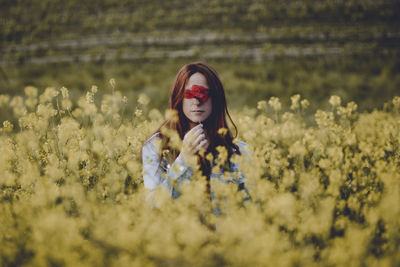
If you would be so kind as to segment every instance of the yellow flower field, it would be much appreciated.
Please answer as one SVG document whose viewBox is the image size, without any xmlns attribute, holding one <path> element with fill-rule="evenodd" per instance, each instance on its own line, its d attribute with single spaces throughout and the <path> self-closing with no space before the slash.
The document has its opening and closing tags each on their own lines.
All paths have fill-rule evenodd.
<svg viewBox="0 0 400 267">
<path fill-rule="evenodd" d="M 117 90 L 98 98 L 98 88 L 94 86 L 77 101 L 71 101 L 67 88 L 39 90 L 33 87 L 26 87 L 24 96 L 0 95 L 0 110 L 13 115 L 3 122 L 0 132 L 0 266 L 26 265 L 45 266 L 398 266 L 400 262 L 400 98 L 396 97 L 382 109 L 367 113 L 358 113 L 356 102 L 343 103 L 338 96 L 329 98 L 330 110 L 317 110 L 311 124 L 306 119 L 305 111 L 310 103 L 298 95 L 291 96 L 291 107 L 284 107 L 277 97 L 258 102 L 257 107 L 231 112 L 240 132 L 238 138 L 250 146 L 250 155 L 232 159 L 239 163 L 252 199 L 243 202 L 244 193 L 233 184 L 216 186 L 216 196 L 224 214 L 216 216 L 205 194 L 205 181 L 197 172 L 191 182 L 181 186 L 181 197 L 173 200 L 163 188 L 158 188 L 151 197 L 148 190 L 143 187 L 140 152 L 143 143 L 169 114 L 145 107 L 151 101 L 143 94 L 136 100 L 127 99 Z"/>
</svg>

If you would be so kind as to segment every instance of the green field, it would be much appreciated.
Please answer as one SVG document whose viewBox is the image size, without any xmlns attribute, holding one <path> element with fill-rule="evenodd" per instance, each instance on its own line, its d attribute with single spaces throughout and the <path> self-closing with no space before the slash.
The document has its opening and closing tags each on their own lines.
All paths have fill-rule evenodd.
<svg viewBox="0 0 400 267">
<path fill-rule="evenodd" d="M 328 97 L 333 94 L 339 95 L 346 101 L 356 101 L 361 111 L 380 107 L 398 93 L 400 80 L 399 75 L 399 60 L 400 20 L 398 14 L 400 4 L 396 1 L 259 1 L 154 1 L 70 1 L 61 3 L 51 0 L 24 2 L 3 0 L 0 12 L 0 93 L 13 95 L 22 93 L 25 86 L 32 85 L 42 90 L 50 86 L 57 88 L 66 87 L 75 95 L 88 90 L 95 84 L 99 86 L 101 94 L 107 91 L 109 78 L 116 79 L 119 90 L 132 99 L 144 91 L 152 100 L 150 106 L 162 109 L 166 108 L 170 87 L 177 72 L 182 65 L 192 61 L 206 61 L 213 65 L 220 74 L 227 91 L 227 96 L 231 108 L 240 109 L 246 105 L 253 106 L 260 100 L 273 96 L 279 96 L 286 104 L 293 93 L 299 93 L 313 103 L 310 111 L 326 106 Z"/>
<path fill-rule="evenodd" d="M 400 76 L 397 70 L 398 66 L 397 58 L 375 58 L 371 55 L 360 58 L 311 58 L 299 60 L 294 60 L 290 58 L 282 58 L 260 63 L 244 62 L 207 61 L 218 70 L 224 85 L 230 109 L 242 109 L 245 105 L 254 106 L 259 101 L 274 96 L 280 97 L 285 104 L 289 102 L 289 96 L 298 93 L 313 102 L 311 111 L 327 106 L 328 97 L 332 94 L 340 95 L 345 101 L 356 101 L 360 106 L 360 110 L 370 110 L 375 107 L 382 107 L 383 103 L 390 100 L 397 93 L 400 86 Z M 109 92 L 110 88 L 108 82 L 110 78 L 115 78 L 117 82 L 117 89 L 132 100 L 141 93 L 146 93 L 151 99 L 150 107 L 164 109 L 168 108 L 168 96 L 175 76 L 182 65 L 191 61 L 179 60 L 165 62 L 153 63 L 146 62 L 94 63 L 74 63 L 32 65 L 20 67 L 13 66 L 6 68 L 7 82 L 2 83 L 3 93 L 11 94 L 22 93 L 25 86 L 32 85 L 42 90 L 49 86 L 57 88 L 64 86 L 71 90 L 73 97 L 85 91 L 89 90 L 92 85 L 98 85 L 100 94 Z"/>
</svg>

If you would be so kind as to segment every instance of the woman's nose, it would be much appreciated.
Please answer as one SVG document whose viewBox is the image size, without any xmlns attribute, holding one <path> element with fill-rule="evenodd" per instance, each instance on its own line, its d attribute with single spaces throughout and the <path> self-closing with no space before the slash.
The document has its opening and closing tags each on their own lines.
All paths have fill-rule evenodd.
<svg viewBox="0 0 400 267">
<path fill-rule="evenodd" d="M 199 106 L 201 103 L 197 98 L 193 98 L 193 104 Z"/>
</svg>

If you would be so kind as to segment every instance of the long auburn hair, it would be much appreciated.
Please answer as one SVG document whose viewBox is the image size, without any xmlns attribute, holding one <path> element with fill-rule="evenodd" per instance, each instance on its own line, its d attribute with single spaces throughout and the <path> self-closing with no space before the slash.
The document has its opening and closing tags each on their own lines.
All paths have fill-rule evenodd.
<svg viewBox="0 0 400 267">
<path fill-rule="evenodd" d="M 189 119 L 183 114 L 182 104 L 184 97 L 184 92 L 188 79 L 195 73 L 200 73 L 204 75 L 207 81 L 209 91 L 212 101 L 212 112 L 208 118 L 203 122 L 203 128 L 210 140 L 210 143 L 207 150 L 204 154 L 204 156 L 211 152 L 215 158 L 217 155 L 216 146 L 223 146 L 227 149 L 228 155 L 228 162 L 234 153 L 241 155 L 239 147 L 233 141 L 234 138 L 228 126 L 226 115 L 235 129 L 235 138 L 237 135 L 238 131 L 228 111 L 227 106 L 224 89 L 220 79 L 217 73 L 212 67 L 205 63 L 201 62 L 195 62 L 183 66 L 177 75 L 171 90 L 169 101 L 169 109 L 177 112 L 177 120 L 166 119 L 154 133 L 159 133 L 162 140 L 161 144 L 162 148 L 160 156 L 160 166 L 163 159 L 163 151 L 169 151 L 168 162 L 172 162 L 176 159 L 180 152 L 169 145 L 169 137 L 161 133 L 163 127 L 174 130 L 178 133 L 182 141 L 186 133 L 190 130 L 189 125 Z M 210 187 L 209 182 L 211 171 L 211 163 L 202 156 L 198 156 L 198 161 L 200 169 L 207 180 L 207 192 L 210 193 Z M 218 129 L 225 128 L 226 130 L 224 134 L 219 134 Z M 145 144 L 149 141 L 148 139 Z"/>
</svg>

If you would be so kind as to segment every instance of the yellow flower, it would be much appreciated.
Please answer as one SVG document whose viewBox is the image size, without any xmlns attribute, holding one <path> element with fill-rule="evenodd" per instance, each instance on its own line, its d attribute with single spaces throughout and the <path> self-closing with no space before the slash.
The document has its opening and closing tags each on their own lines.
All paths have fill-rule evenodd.
<svg viewBox="0 0 400 267">
<path fill-rule="evenodd" d="M 171 121 L 173 122 L 177 122 L 178 120 L 178 114 L 176 110 L 168 109 L 167 111 L 166 109 L 165 115 L 166 119 Z"/>
<path fill-rule="evenodd" d="M 98 92 L 98 87 L 94 85 L 92 85 L 91 90 L 92 93 L 95 94 Z"/>
<path fill-rule="evenodd" d="M 24 104 L 23 98 L 20 96 L 17 96 L 13 97 L 10 103 L 11 108 L 12 107 L 14 115 L 18 118 L 23 116 L 26 115 L 27 111 L 27 110 Z"/>
<path fill-rule="evenodd" d="M 24 88 L 25 95 L 30 98 L 36 98 L 38 94 L 38 91 L 36 87 L 30 86 L 28 86 Z"/>
<path fill-rule="evenodd" d="M 161 113 L 158 109 L 151 109 L 149 113 L 149 116 L 150 120 L 157 121 L 162 120 L 163 117 Z"/>
<path fill-rule="evenodd" d="M 224 136 L 227 134 L 228 130 L 225 128 L 221 128 L 219 129 L 218 130 L 218 134 Z"/>
<path fill-rule="evenodd" d="M 303 99 L 301 102 L 301 105 L 303 109 L 307 109 L 305 108 L 309 107 L 310 104 L 308 100 L 307 99 Z"/>
<path fill-rule="evenodd" d="M 89 104 L 94 102 L 94 94 L 91 92 L 87 92 L 86 95 L 86 103 L 90 103 Z"/>
<path fill-rule="evenodd" d="M 69 98 L 69 92 L 67 88 L 65 87 L 63 87 L 60 89 L 62 94 L 63 99 L 68 98 Z"/>
<path fill-rule="evenodd" d="M 7 120 L 3 122 L 3 131 L 6 132 L 10 132 L 12 131 L 14 126 L 13 125 L 12 123 Z"/>
<path fill-rule="evenodd" d="M 264 110 L 265 109 L 267 104 L 265 100 L 261 100 L 263 101 L 259 101 L 257 104 L 257 109 L 262 110 Z"/>
<path fill-rule="evenodd" d="M 0 94 L 0 108 L 5 107 L 9 106 L 8 105 L 8 104 L 10 97 L 8 95 L 4 95 Z"/>
<path fill-rule="evenodd" d="M 150 99 L 147 95 L 142 93 L 143 94 L 140 94 L 138 99 L 138 103 L 142 105 L 148 105 L 150 101 Z"/>
<path fill-rule="evenodd" d="M 140 117 L 142 114 L 142 110 L 138 109 L 136 109 L 135 114 L 136 117 Z"/>
<path fill-rule="evenodd" d="M 339 106 L 341 103 L 341 98 L 338 96 L 334 95 L 330 97 L 329 101 L 330 105 L 332 105 L 334 107 Z"/>
<path fill-rule="evenodd" d="M 282 110 L 281 109 L 281 104 L 279 98 L 275 97 L 271 97 L 269 101 L 268 102 L 269 105 L 276 111 Z"/>
<path fill-rule="evenodd" d="M 32 98 L 30 97 L 26 99 L 25 102 L 26 108 L 27 106 L 30 110 L 34 110 L 36 106 L 38 101 L 37 102 L 37 98 Z"/>
<path fill-rule="evenodd" d="M 70 110 L 72 106 L 72 103 L 70 99 L 68 98 L 64 98 L 66 99 L 62 99 L 61 103 L 61 107 L 65 110 Z"/>
<path fill-rule="evenodd" d="M 49 88 L 46 88 L 44 93 L 39 96 L 40 102 L 41 103 L 43 104 L 47 102 L 51 102 L 52 101 L 54 97 L 56 97 L 59 93 L 56 89 L 52 87 L 47 87 Z"/>
<path fill-rule="evenodd" d="M 109 81 L 110 84 L 113 89 L 115 88 L 116 82 L 114 78 L 111 78 Z"/>
<path fill-rule="evenodd" d="M 299 104 L 300 96 L 299 94 L 296 94 L 292 96 L 291 99 L 291 105 L 290 109 L 295 110 L 299 108 Z"/>
</svg>

